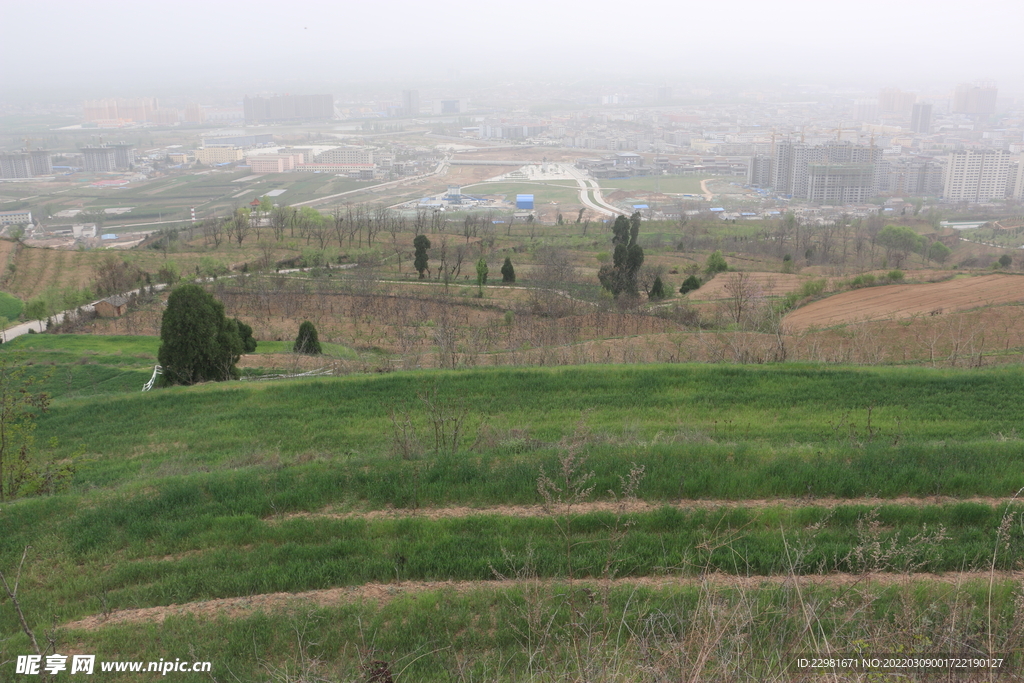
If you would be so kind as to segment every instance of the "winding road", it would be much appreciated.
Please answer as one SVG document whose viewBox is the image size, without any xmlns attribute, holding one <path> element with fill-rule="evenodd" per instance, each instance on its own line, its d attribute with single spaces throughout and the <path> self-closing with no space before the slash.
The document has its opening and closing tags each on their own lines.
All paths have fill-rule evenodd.
<svg viewBox="0 0 1024 683">
<path fill-rule="evenodd" d="M 606 202 L 602 197 L 600 188 L 596 180 L 585 176 L 576 168 L 568 164 L 562 164 L 563 168 L 575 179 L 579 187 L 579 197 L 581 204 L 590 208 L 600 214 L 612 216 L 627 215 L 626 212 Z M 591 198 L 591 191 L 593 191 L 593 198 Z"/>
</svg>

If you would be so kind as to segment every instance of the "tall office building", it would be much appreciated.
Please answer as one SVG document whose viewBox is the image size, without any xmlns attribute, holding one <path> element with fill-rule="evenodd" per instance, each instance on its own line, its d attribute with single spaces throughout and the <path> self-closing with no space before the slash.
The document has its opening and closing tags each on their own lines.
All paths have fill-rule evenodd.
<svg viewBox="0 0 1024 683">
<path fill-rule="evenodd" d="M 402 112 L 404 116 L 418 116 L 420 113 L 420 109 L 419 94 L 418 90 L 402 90 Z"/>
<path fill-rule="evenodd" d="M 984 202 L 1005 197 L 1009 173 L 1010 153 L 1003 150 L 961 150 L 949 154 L 947 164 L 943 195 L 943 200 L 959 202 Z"/>
<path fill-rule="evenodd" d="M 911 130 L 916 133 L 926 134 L 930 132 L 930 126 L 932 110 L 932 104 L 928 103 L 915 103 L 912 108 L 911 123 Z"/>
<path fill-rule="evenodd" d="M 959 84 L 954 91 L 952 112 L 977 116 L 991 115 L 995 113 L 998 89 L 991 83 L 979 83 L 975 84 Z"/>
</svg>

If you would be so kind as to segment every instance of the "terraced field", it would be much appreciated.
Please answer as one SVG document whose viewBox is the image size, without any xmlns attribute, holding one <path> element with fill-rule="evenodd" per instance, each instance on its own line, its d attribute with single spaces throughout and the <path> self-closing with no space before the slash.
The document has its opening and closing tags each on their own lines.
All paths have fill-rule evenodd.
<svg viewBox="0 0 1024 683">
<path fill-rule="evenodd" d="M 423 372 L 91 394 L 47 380 L 57 397 L 38 432 L 61 437 L 56 455 L 82 458 L 69 493 L 4 504 L 0 570 L 10 573 L 29 544 L 20 598 L 31 629 L 54 623 L 58 652 L 95 652 L 103 659 L 213 661 L 215 681 L 383 681 L 487 681 L 818 680 L 795 664 L 801 654 L 894 652 L 1000 654 L 1016 665 L 1022 643 L 1021 574 L 1024 557 L 1024 508 L 1013 495 L 1024 486 L 1024 454 L 1019 435 L 1024 369 L 955 370 L 671 365 Z M 88 357 L 89 338 L 45 337 L 3 346 L 1 354 L 24 353 L 40 367 L 50 353 L 58 379 L 73 358 Z M 0 605 L 0 663 L 30 646 L 13 611 Z M 114 337 L 96 344 L 96 357 L 150 363 L 144 342 Z M 211 674 L 175 674 L 179 681 L 210 680 Z M 828 680 L 870 680 L 846 673 Z"/>
<path fill-rule="evenodd" d="M 871 287 L 843 293 L 808 305 L 788 315 L 786 320 L 794 329 L 801 330 L 813 327 L 828 327 L 840 324 L 878 320 L 907 318 L 918 315 L 939 315 L 986 305 L 1012 303 L 1024 300 L 1024 278 L 1014 275 L 989 275 L 954 279 L 944 282 L 915 285 L 893 285 L 882 287 Z"/>
</svg>

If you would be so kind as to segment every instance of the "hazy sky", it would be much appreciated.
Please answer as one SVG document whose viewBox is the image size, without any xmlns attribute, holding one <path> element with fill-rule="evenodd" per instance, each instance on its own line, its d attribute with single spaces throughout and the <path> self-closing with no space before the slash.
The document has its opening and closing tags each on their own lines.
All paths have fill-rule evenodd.
<svg viewBox="0 0 1024 683">
<path fill-rule="evenodd" d="M 371 81 L 413 85 L 423 80 L 442 80 L 455 68 L 467 79 L 495 73 L 531 78 L 610 74 L 662 81 L 737 79 L 746 83 L 810 81 L 871 87 L 890 85 L 911 89 L 950 88 L 959 81 L 996 80 L 1002 93 L 1024 90 L 1020 29 L 1024 24 L 1024 1 L 866 0 L 860 2 L 731 0 L 727 2 L 528 0 L 501 2 L 434 0 L 344 0 L 340 2 L 184 0 L 169 2 L 3 0 L 4 57 L 0 65 L 0 87 L 13 91 L 31 87 L 59 94 L 96 89 L 96 94 L 231 84 L 252 90 L 262 82 L 274 88 L 293 83 L 296 92 L 316 85 Z"/>
</svg>

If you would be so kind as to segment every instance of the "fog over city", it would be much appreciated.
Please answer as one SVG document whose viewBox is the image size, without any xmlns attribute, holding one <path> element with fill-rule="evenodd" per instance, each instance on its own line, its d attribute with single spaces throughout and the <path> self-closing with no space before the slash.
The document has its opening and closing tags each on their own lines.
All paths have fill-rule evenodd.
<svg viewBox="0 0 1024 683">
<path fill-rule="evenodd" d="M 124 2 L 30 2 L 15 0 L 4 5 L 5 25 L 33 28 L 9 33 L 5 38 L 7 58 L 0 70 L 0 83 L 7 96 L 85 94 L 92 89 L 103 94 L 159 93 L 162 88 L 324 86 L 373 81 L 402 83 L 458 78 L 468 83 L 493 77 L 530 81 L 550 79 L 634 79 L 746 86 L 811 81 L 834 86 L 949 88 L 961 81 L 996 81 L 1004 95 L 1022 89 L 1024 77 L 1019 66 L 1020 43 L 1011 30 L 1024 24 L 1024 5 L 1019 3 L 889 2 L 878 0 L 849 4 L 792 1 L 774 3 L 745 0 L 727 3 L 610 2 L 544 2 L 533 0 L 508 4 L 396 1 L 365 3 L 200 2 L 191 0 L 173 4 Z"/>
</svg>

